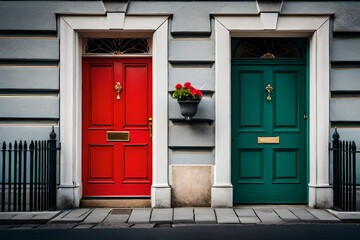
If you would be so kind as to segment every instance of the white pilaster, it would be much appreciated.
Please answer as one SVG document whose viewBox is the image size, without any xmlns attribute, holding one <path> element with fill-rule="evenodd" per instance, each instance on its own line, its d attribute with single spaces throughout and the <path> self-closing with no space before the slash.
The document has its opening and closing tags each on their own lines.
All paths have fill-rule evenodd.
<svg viewBox="0 0 360 240">
<path fill-rule="evenodd" d="M 231 58 L 230 54 L 231 50 L 230 42 L 231 44 L 230 32 L 221 24 L 217 21 L 215 21 L 215 42 L 220 44 L 216 44 L 215 49 L 216 54 L 215 59 L 215 100 L 215 120 L 215 156 L 214 177 L 212 189 L 212 198 L 211 203 L 212 207 L 231 207 L 233 204 L 233 191 L 231 181 L 231 93 Z"/>
<path fill-rule="evenodd" d="M 76 59 L 74 54 L 76 51 L 76 32 L 60 17 L 60 117 L 60 140 L 61 144 L 60 175 L 60 185 L 58 191 L 58 199 L 57 204 L 59 208 L 64 208 L 76 206 L 73 191 L 75 187 L 77 187 L 73 180 L 76 149 L 76 139 L 75 134 L 76 130 L 75 126 L 76 122 L 75 113 L 75 89 L 73 85 L 76 71 L 75 67 L 76 65 Z"/>
<path fill-rule="evenodd" d="M 168 176 L 168 111 L 168 60 L 167 62 L 168 54 L 168 23 L 166 20 L 156 31 L 153 36 L 153 117 L 153 180 L 151 192 L 151 199 L 152 207 L 171 207 L 171 190 L 169 185 Z"/>
<path fill-rule="evenodd" d="M 330 37 L 329 33 L 330 25 L 328 19 L 315 33 L 312 39 L 313 49 L 316 49 L 316 55 L 312 59 L 316 65 L 315 66 L 311 65 L 310 67 L 316 67 L 316 71 L 313 75 L 316 79 L 316 86 L 313 93 L 316 93 L 316 106 L 311 106 L 317 110 L 313 109 L 312 114 L 316 119 L 316 129 L 311 128 L 312 134 L 316 136 L 316 143 L 310 137 L 310 147 L 316 150 L 316 159 L 312 158 L 310 160 L 311 171 L 310 172 L 310 178 L 309 205 L 313 207 L 330 208 L 332 207 L 332 200 L 333 196 L 332 192 L 332 188 L 329 184 L 329 153 L 328 149 L 329 133 L 329 112 L 330 84 L 329 79 L 330 65 L 329 67 Z"/>
</svg>

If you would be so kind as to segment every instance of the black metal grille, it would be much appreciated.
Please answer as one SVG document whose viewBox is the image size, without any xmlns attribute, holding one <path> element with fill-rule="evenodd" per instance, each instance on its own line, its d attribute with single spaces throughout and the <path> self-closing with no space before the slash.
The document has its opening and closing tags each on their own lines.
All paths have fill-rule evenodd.
<svg viewBox="0 0 360 240">
<path fill-rule="evenodd" d="M 1 193 L 1 212 L 18 211 L 35 211 L 52 210 L 56 209 L 56 195 L 57 169 L 57 162 L 59 158 L 60 150 L 60 146 L 57 147 L 56 135 L 53 130 L 50 134 L 50 140 L 38 141 L 31 141 L 29 145 L 26 141 L 21 141 L 13 143 L 9 143 L 3 142 L 0 159 Z"/>
<path fill-rule="evenodd" d="M 233 58 L 303 58 L 303 54 L 302 49 L 298 46 L 297 42 L 292 39 L 288 39 L 284 38 L 280 39 L 274 38 L 276 39 L 262 39 L 244 38 L 238 44 L 233 55 Z"/>
<path fill-rule="evenodd" d="M 85 49 L 85 53 L 103 53 L 107 54 L 108 53 L 116 55 L 129 54 L 149 54 L 150 50 L 149 46 L 148 39 L 144 38 L 91 38 L 87 40 L 87 44 Z"/>
<path fill-rule="evenodd" d="M 330 148 L 333 154 L 333 172 L 334 208 L 338 210 L 347 211 L 356 211 L 357 208 L 356 203 L 356 154 L 360 152 L 356 150 L 356 145 L 354 141 L 340 141 L 339 139 L 340 137 L 335 127 L 335 131 L 333 135 L 332 148 Z"/>
</svg>

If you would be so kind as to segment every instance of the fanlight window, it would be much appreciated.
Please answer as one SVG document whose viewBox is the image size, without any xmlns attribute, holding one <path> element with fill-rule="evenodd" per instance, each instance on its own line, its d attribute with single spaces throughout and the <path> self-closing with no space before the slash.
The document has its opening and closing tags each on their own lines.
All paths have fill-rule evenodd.
<svg viewBox="0 0 360 240">
<path fill-rule="evenodd" d="M 301 50 L 296 41 L 291 39 L 254 39 L 247 38 L 240 40 L 234 52 L 233 57 L 236 58 L 303 58 L 303 54 Z"/>
<path fill-rule="evenodd" d="M 150 54 L 149 41 L 145 38 L 89 38 L 86 45 L 85 49 L 85 53 L 88 54 L 94 53 L 99 54 L 111 54 L 115 55 L 132 54 Z"/>
</svg>

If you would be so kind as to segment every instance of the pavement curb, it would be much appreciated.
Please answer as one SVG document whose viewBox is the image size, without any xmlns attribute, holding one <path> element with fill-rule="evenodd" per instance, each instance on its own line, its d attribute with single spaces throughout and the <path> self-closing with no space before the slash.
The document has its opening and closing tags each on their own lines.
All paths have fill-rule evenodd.
<svg viewBox="0 0 360 240">
<path fill-rule="evenodd" d="M 62 213 L 62 211 L 47 211 L 45 212 L 8 212 L 0 213 L 0 225 L 4 225 L 23 224 L 45 224 Z"/>
<path fill-rule="evenodd" d="M 356 223 L 360 223 L 360 212 L 350 212 L 338 211 L 331 209 L 326 209 L 328 212 L 337 218 L 340 219 L 341 222 L 347 222 Z"/>
</svg>

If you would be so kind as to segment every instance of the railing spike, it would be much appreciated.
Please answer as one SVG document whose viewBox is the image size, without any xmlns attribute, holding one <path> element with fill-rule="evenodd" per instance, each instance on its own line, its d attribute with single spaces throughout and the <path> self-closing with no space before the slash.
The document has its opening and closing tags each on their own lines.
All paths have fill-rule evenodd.
<svg viewBox="0 0 360 240">
<path fill-rule="evenodd" d="M 2 150 L 6 150 L 6 142 L 4 141 L 3 143 Z"/>
<path fill-rule="evenodd" d="M 338 140 L 340 137 L 340 136 L 337 131 L 337 127 L 335 127 L 335 130 L 332 136 L 334 140 Z"/>
<path fill-rule="evenodd" d="M 50 139 L 52 140 L 56 139 L 56 134 L 54 130 L 54 126 L 52 126 L 52 130 L 49 134 Z"/>
<path fill-rule="evenodd" d="M 352 149 L 350 150 L 355 151 L 356 151 L 357 147 L 354 141 L 352 141 Z"/>
</svg>

